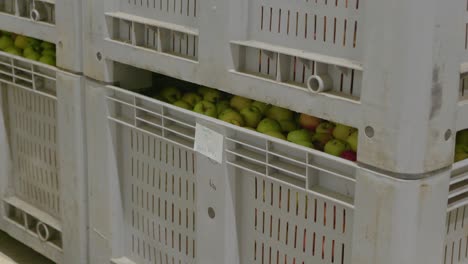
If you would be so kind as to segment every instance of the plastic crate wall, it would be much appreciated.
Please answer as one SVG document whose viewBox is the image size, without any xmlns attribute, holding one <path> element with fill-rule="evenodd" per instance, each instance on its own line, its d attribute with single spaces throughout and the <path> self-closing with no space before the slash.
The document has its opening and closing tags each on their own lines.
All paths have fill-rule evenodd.
<svg viewBox="0 0 468 264">
<path fill-rule="evenodd" d="M 16 239 L 58 263 L 87 263 L 86 220 L 87 215 L 85 191 L 86 186 L 84 157 L 86 149 L 84 143 L 82 106 L 83 102 L 83 77 L 61 71 L 54 67 L 46 66 L 0 52 L 0 72 L 2 123 L 1 140 L 2 144 L 0 164 L 2 168 L 0 172 L 0 228 Z"/>
<path fill-rule="evenodd" d="M 98 2 L 88 1 L 87 15 L 96 18 L 85 23 L 85 74 L 94 79 L 109 82 L 119 82 L 121 75 L 114 73 L 114 62 L 121 63 L 165 74 L 176 78 L 209 86 L 303 112 L 312 112 L 319 116 L 333 116 L 335 121 L 359 126 L 357 118 L 351 118 L 359 112 L 359 98 L 361 93 L 362 71 L 362 4 L 355 1 L 307 1 L 284 4 L 280 1 L 218 1 L 211 3 L 195 0 L 165 0 L 135 1 L 106 0 Z M 308 79 L 312 74 L 329 75 L 335 85 L 332 91 L 325 93 L 311 93 L 307 87 Z"/>
<path fill-rule="evenodd" d="M 239 208 L 231 212 L 239 222 L 239 235 L 244 236 L 255 234 L 254 229 L 260 230 L 261 208 L 277 221 L 280 217 L 281 241 L 273 242 L 281 252 L 281 258 L 285 257 L 281 246 L 284 241 L 302 258 L 313 255 L 312 251 L 302 252 L 303 234 L 305 228 L 317 228 L 316 260 L 320 259 L 319 253 L 319 237 L 328 236 L 325 264 L 332 257 L 338 259 L 345 253 L 340 250 L 346 243 L 346 257 L 350 251 L 351 229 L 343 230 L 344 220 L 350 229 L 352 222 L 353 171 L 357 167 L 351 163 L 342 164 L 318 154 L 296 149 L 289 144 L 268 140 L 261 136 L 256 138 L 247 132 L 240 133 L 234 128 L 158 101 L 134 93 L 110 86 L 103 86 L 89 82 L 87 88 L 87 119 L 89 152 L 90 216 L 90 262 L 99 262 L 112 260 L 116 263 L 184 263 L 203 262 L 206 239 L 218 240 L 210 225 L 210 217 L 223 218 L 223 208 Z M 198 153 L 194 152 L 195 121 L 216 126 L 230 136 L 230 142 L 224 154 L 229 162 L 217 164 Z M 226 199 L 221 182 L 229 179 L 234 182 L 232 186 L 239 186 L 239 202 L 223 204 Z M 239 136 L 258 143 L 271 144 L 268 161 L 262 159 L 261 146 L 237 146 Z M 206 214 L 206 199 L 214 201 L 204 194 L 214 191 L 221 195 L 217 208 Z M 261 180 L 275 189 L 263 189 L 264 196 L 275 200 L 275 208 L 261 202 Z M 244 237 L 239 241 L 249 241 L 243 249 L 246 257 L 254 255 L 251 237 Z M 297 157 L 291 158 L 281 157 L 289 150 L 294 151 Z M 258 207 L 258 225 L 254 225 L 254 207 Z M 264 178 L 263 170 L 271 171 L 272 179 Z M 266 233 L 264 238 L 258 237 L 258 250 L 256 254 L 260 254 L 260 239 L 267 240 Z M 307 245 L 311 246 L 313 233 L 307 236 Z M 301 237 L 294 237 L 294 231 L 301 232 Z M 259 183 L 255 185 L 258 190 L 253 189 L 254 180 Z M 316 223 L 306 221 L 315 217 Z M 336 249 L 331 249 L 331 243 L 336 244 Z M 296 258 L 293 253 L 288 258 Z M 247 168 L 245 174 L 241 168 Z"/>
<path fill-rule="evenodd" d="M 12 32 L 44 40 L 56 44 L 57 50 L 57 63 L 58 67 L 72 72 L 79 73 L 83 72 L 82 61 L 82 29 L 81 25 L 82 21 L 82 1 L 67 0 L 63 1 L 49 0 L 5 0 L 0 3 L 0 20 L 1 30 Z"/>
<path fill-rule="evenodd" d="M 361 168 L 357 165 L 240 128 L 178 108 L 127 90 L 87 81 L 87 126 L 88 130 L 90 195 L 90 261 L 96 263 L 112 261 L 119 263 L 205 263 L 215 257 L 221 263 L 232 261 L 239 263 L 305 263 L 311 259 L 319 263 L 351 263 L 355 209 L 355 195 L 356 176 Z M 458 163 L 453 169 L 448 208 L 445 242 L 443 263 L 464 263 L 466 259 L 466 239 L 468 232 L 465 224 L 466 190 L 466 164 Z M 193 150 L 197 122 L 224 135 L 223 163 L 217 163 Z"/>
<path fill-rule="evenodd" d="M 261 1 L 257 0 L 228 1 L 162 0 L 138 1 L 107 0 L 99 2 L 87 1 L 86 15 L 95 19 L 85 21 L 85 74 L 94 79 L 116 84 L 123 78 L 115 69 L 116 62 L 160 73 L 180 79 L 216 88 L 225 91 L 352 126 L 362 131 L 369 127 L 375 132 L 372 139 L 360 134 L 361 147 L 370 151 L 361 151 L 358 158 L 362 162 L 391 172 L 418 174 L 436 170 L 451 165 L 452 141 L 441 136 L 448 130 L 454 132 L 468 126 L 463 114 L 459 115 L 459 121 L 453 121 L 454 112 L 466 113 L 466 107 L 452 108 L 458 101 L 459 70 L 460 62 L 452 56 L 463 50 L 463 26 L 460 18 L 465 15 L 466 1 L 462 0 L 448 4 L 438 3 L 426 7 L 427 25 L 412 19 L 419 10 L 408 2 L 368 1 L 357 0 L 341 1 L 294 1 L 286 3 L 276 0 Z M 449 66 L 439 69 L 439 79 L 443 86 L 453 88 L 432 93 L 430 89 L 433 78 L 433 67 L 444 64 Z M 419 127 L 406 126 L 405 113 L 413 113 Z M 431 119 L 432 95 L 435 103 L 441 101 L 440 113 Z M 423 131 L 419 139 L 411 142 L 412 146 L 402 142 L 401 138 L 410 138 L 416 131 Z M 408 31 L 413 28 L 404 23 L 414 23 L 415 27 L 428 26 L 427 30 L 420 30 L 417 38 Z M 418 153 L 409 158 L 405 157 L 404 145 Z M 324 91 L 317 91 L 317 75 L 325 83 Z M 438 45 L 427 45 L 432 41 L 441 41 L 443 50 L 435 52 Z M 392 56 L 403 52 L 416 57 L 410 60 L 404 56 Z M 387 10 L 395 10 L 398 14 L 391 15 Z M 418 78 L 407 72 L 420 73 Z M 448 28 L 460 34 L 449 34 Z M 392 36 L 386 36 L 381 32 L 391 32 Z M 414 90 L 401 87 L 419 87 Z M 395 98 L 408 98 L 404 102 Z M 368 154 L 382 152 L 378 155 Z"/>
</svg>

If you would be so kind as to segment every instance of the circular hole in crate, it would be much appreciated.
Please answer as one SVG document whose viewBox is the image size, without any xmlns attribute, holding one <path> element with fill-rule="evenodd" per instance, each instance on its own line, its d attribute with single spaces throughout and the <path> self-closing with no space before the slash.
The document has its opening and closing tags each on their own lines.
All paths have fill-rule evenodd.
<svg viewBox="0 0 468 264">
<path fill-rule="evenodd" d="M 452 134 L 452 132 L 449 128 L 445 133 L 444 136 L 445 140 L 447 141 L 451 138 Z"/>
<path fill-rule="evenodd" d="M 102 54 L 99 52 L 97 52 L 96 56 L 99 62 L 100 61 L 102 60 Z"/>
<path fill-rule="evenodd" d="M 369 126 L 368 125 L 365 129 L 365 133 L 367 137 L 372 138 L 374 135 L 374 131 L 373 127 Z"/>
<path fill-rule="evenodd" d="M 208 216 L 212 219 L 216 218 L 215 217 L 215 210 L 211 207 L 209 207 L 208 210 Z"/>
<path fill-rule="evenodd" d="M 50 233 L 47 225 L 41 222 L 38 222 L 36 226 L 36 231 L 39 238 L 43 241 L 48 241 L 50 238 Z"/>
</svg>

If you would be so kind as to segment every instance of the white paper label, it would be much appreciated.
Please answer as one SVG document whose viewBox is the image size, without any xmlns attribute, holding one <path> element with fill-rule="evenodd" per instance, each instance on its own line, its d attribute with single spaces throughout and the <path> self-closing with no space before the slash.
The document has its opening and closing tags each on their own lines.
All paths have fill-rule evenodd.
<svg viewBox="0 0 468 264">
<path fill-rule="evenodd" d="M 224 136 L 223 135 L 204 126 L 198 123 L 196 125 L 194 149 L 195 147 L 195 152 L 196 151 L 219 163 L 222 163 L 223 151 Z"/>
</svg>

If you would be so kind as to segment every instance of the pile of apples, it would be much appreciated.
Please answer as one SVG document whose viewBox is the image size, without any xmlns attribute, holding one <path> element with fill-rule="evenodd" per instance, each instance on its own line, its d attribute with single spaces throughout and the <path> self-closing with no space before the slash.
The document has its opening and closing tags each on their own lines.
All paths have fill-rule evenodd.
<svg viewBox="0 0 468 264">
<path fill-rule="evenodd" d="M 456 142 L 455 152 L 455 156 L 454 161 L 456 162 L 468 159 L 468 130 L 464 130 L 457 133 Z"/>
<path fill-rule="evenodd" d="M 38 61 L 42 63 L 54 66 L 56 65 L 56 48 L 54 44 L 49 42 L 43 41 L 25 36 L 3 31 L 0 31 L 0 51 L 12 54 L 17 56 L 21 56 L 27 59 Z"/>
<path fill-rule="evenodd" d="M 335 156 L 341 157 L 348 160 L 356 161 L 356 153 L 358 145 L 358 133 L 357 129 L 341 124 L 325 121 L 313 116 L 294 112 L 287 109 L 252 100 L 244 97 L 231 95 L 212 88 L 202 87 L 187 90 L 184 92 L 180 89 L 174 86 L 165 86 L 155 98 L 179 107 L 221 120 L 232 124 L 262 133 L 270 136 L 289 141 L 302 146 L 319 150 Z"/>
</svg>

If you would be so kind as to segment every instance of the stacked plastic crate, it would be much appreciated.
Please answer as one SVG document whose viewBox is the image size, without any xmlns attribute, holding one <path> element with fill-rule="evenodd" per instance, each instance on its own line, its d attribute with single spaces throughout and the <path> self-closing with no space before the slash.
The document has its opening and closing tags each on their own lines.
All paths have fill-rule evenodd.
<svg viewBox="0 0 468 264">
<path fill-rule="evenodd" d="M 90 213 L 90 259 L 91 263 L 240 263 L 465 263 L 468 255 L 467 202 L 467 161 L 452 165 L 456 132 L 468 128 L 466 100 L 459 92 L 460 71 L 466 52 L 466 33 L 467 1 L 399 0 L 395 1 L 329 0 L 290 1 L 269 0 L 215 1 L 180 0 L 106 0 L 88 2 L 89 19 L 85 27 L 85 74 L 108 85 L 91 81 L 87 83 L 87 128 Z M 358 163 L 350 162 L 266 136 L 179 108 L 138 93 L 138 89 L 160 86 L 150 72 L 157 73 L 349 125 L 359 129 Z"/>
<path fill-rule="evenodd" d="M 6 0 L 0 2 L 0 31 L 5 45 L 0 54 L 0 228 L 16 239 L 58 263 L 87 263 L 87 223 L 84 128 L 84 79 L 82 75 L 81 1 L 29 0 Z M 39 60 L 37 52 L 46 47 L 50 48 L 49 60 Z M 18 48 L 33 42 L 35 46 L 30 50 L 35 56 L 27 56 Z M 7 49 L 8 44 L 11 40 L 17 42 L 11 48 Z M 56 66 L 52 61 L 56 58 Z M 29 38 L 16 37 L 21 35 Z"/>
</svg>

